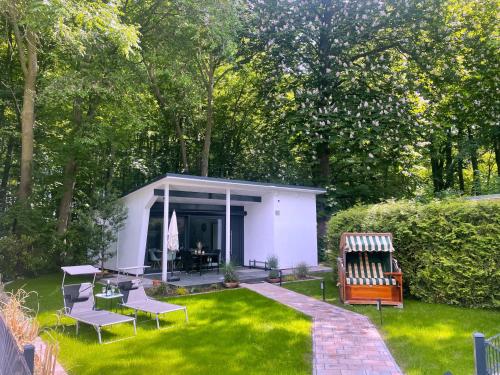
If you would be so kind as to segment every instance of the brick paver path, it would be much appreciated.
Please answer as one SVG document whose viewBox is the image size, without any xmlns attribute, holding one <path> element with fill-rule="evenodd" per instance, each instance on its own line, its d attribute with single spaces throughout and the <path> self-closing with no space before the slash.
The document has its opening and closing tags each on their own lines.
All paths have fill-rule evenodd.
<svg viewBox="0 0 500 375">
<path fill-rule="evenodd" d="M 313 318 L 313 375 L 320 375 L 388 375 L 403 374 L 393 358 L 376 328 L 367 317 L 332 305 L 298 293 L 265 282 L 253 284 L 242 284 L 242 286 L 308 315 Z"/>
</svg>

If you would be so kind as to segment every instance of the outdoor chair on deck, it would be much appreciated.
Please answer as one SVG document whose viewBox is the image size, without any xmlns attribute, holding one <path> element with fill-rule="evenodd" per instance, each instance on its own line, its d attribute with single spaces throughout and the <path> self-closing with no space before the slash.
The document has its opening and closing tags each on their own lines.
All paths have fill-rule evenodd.
<svg viewBox="0 0 500 375">
<path fill-rule="evenodd" d="M 187 273 L 188 273 L 192 271 L 194 266 L 194 262 L 192 254 L 189 250 L 182 250 L 179 252 L 180 254 L 183 270 Z"/>
<path fill-rule="evenodd" d="M 136 322 L 135 318 L 103 310 L 96 310 L 93 291 L 93 283 L 85 283 L 64 285 L 64 278 L 62 287 L 64 306 L 64 314 L 68 317 L 76 320 L 76 333 L 78 336 L 79 322 L 93 326 L 97 331 L 99 343 L 102 343 L 101 331 L 102 327 L 128 322 L 132 322 L 134 327 L 134 336 L 136 333 Z M 71 273 L 71 269 L 86 267 L 94 267 L 90 266 L 77 266 L 75 267 L 62 267 L 64 271 L 70 274 L 86 274 L 84 273 Z"/>
<path fill-rule="evenodd" d="M 341 300 L 347 304 L 374 304 L 378 303 L 402 307 L 403 303 L 402 284 L 402 272 L 393 256 L 392 233 L 343 233 L 340 242 L 340 256 L 338 260 L 338 269 L 340 293 Z"/>
<path fill-rule="evenodd" d="M 122 302 L 122 306 L 135 310 L 135 317 L 137 320 L 137 314 L 139 310 L 151 314 L 155 314 L 157 327 L 158 329 L 160 328 L 159 321 L 159 315 L 180 310 L 184 310 L 186 322 L 188 321 L 187 307 L 163 302 L 150 298 L 146 294 L 140 279 L 135 279 L 133 280 L 119 283 L 118 287 L 123 295 Z"/>
<path fill-rule="evenodd" d="M 214 253 L 216 255 L 211 255 L 208 259 L 207 268 L 209 268 L 212 270 L 215 268 L 213 267 L 217 268 L 217 272 L 219 272 L 220 262 L 220 258 L 221 250 L 219 249 L 215 249 L 217 250 L 214 250 L 210 253 Z"/>
<path fill-rule="evenodd" d="M 151 248 L 149 249 L 148 250 L 149 260 L 154 268 L 161 268 L 161 257 L 156 254 L 160 251 L 157 249 Z"/>
</svg>

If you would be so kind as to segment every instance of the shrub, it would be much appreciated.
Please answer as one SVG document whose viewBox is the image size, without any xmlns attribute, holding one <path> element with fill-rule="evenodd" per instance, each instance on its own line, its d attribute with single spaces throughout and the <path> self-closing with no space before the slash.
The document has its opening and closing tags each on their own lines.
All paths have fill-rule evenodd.
<svg viewBox="0 0 500 375">
<path fill-rule="evenodd" d="M 186 295 L 190 293 L 189 292 L 186 288 L 182 287 L 180 287 L 176 289 L 176 294 L 180 296 Z"/>
<path fill-rule="evenodd" d="M 269 278 L 273 279 L 274 278 L 278 278 L 279 276 L 279 268 L 278 270 L 279 264 L 277 256 L 273 255 L 269 255 L 267 259 L 267 265 L 270 269 L 269 274 Z"/>
<path fill-rule="evenodd" d="M 436 201 L 425 204 L 404 201 L 387 203 L 369 206 L 358 206 L 338 213 L 329 220 L 327 238 L 329 253 L 335 269 L 340 235 L 344 232 L 391 232 L 394 236 L 395 257 L 403 269 L 405 291 L 425 301 L 475 307 L 500 307 L 500 273 L 499 269 L 500 251 L 500 201 L 473 201 L 458 199 L 456 200 Z"/>
<path fill-rule="evenodd" d="M 146 290 L 148 295 L 155 296 L 165 296 L 169 295 L 172 288 L 167 284 L 163 282 L 161 282 L 161 283 Z"/>
<path fill-rule="evenodd" d="M 297 265 L 294 269 L 294 273 L 296 277 L 296 278 L 301 279 L 307 278 L 308 274 L 308 267 L 306 263 L 305 262 L 301 262 L 297 264 Z"/>
<path fill-rule="evenodd" d="M 88 262 L 92 264 L 99 263 L 102 269 L 107 260 L 114 255 L 113 247 L 109 246 L 117 240 L 117 234 L 124 224 L 127 216 L 127 211 L 120 201 L 116 200 L 114 196 L 96 199 L 95 208 L 87 208 L 74 211 L 75 218 L 66 234 L 67 249 L 66 253 L 65 262 L 73 263 Z"/>
<path fill-rule="evenodd" d="M 9 210 L 0 215 L 0 273 L 2 273 L 5 280 L 11 280 L 21 276 L 31 276 L 57 269 L 59 259 L 59 255 L 55 248 L 57 243 L 54 232 L 55 221 L 48 216 L 50 216 L 45 209 L 30 205 L 17 204 L 10 207 Z"/>
<path fill-rule="evenodd" d="M 224 265 L 223 269 L 224 277 L 224 282 L 229 283 L 238 282 L 239 278 L 237 274 L 233 264 L 229 262 Z"/>
</svg>

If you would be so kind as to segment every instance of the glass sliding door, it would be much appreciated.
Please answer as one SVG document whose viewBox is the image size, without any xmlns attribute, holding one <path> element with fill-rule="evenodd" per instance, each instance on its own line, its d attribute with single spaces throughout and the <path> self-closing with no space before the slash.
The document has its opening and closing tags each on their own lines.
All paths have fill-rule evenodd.
<svg viewBox="0 0 500 375">
<path fill-rule="evenodd" d="M 151 217 L 150 216 L 147 238 L 145 258 L 145 262 L 144 264 L 150 267 L 146 272 L 161 272 L 162 251 L 163 241 L 163 218 Z"/>
<path fill-rule="evenodd" d="M 222 249 L 223 223 L 222 218 L 217 217 L 195 216 L 194 215 L 189 217 L 189 230 L 188 241 L 190 249 L 196 249 L 198 241 L 202 243 L 203 249 L 209 251 Z"/>
<path fill-rule="evenodd" d="M 184 250 L 189 248 L 189 247 L 186 243 L 186 230 L 188 218 L 187 216 L 183 216 L 177 215 L 178 232 L 179 238 L 179 250 Z"/>
</svg>

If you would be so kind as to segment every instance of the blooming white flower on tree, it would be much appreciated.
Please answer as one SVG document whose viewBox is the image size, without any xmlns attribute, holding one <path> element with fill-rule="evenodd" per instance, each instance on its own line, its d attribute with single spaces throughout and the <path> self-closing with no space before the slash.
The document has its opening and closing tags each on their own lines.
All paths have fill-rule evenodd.
<svg viewBox="0 0 500 375">
<path fill-rule="evenodd" d="M 403 73 L 408 56 L 403 52 L 435 23 L 430 22 L 442 13 L 442 2 L 415 0 L 340 1 L 334 0 L 272 1 L 249 1 L 252 10 L 251 27 L 245 47 L 252 56 L 258 55 L 255 65 L 259 72 L 267 77 L 266 86 L 261 89 L 273 108 L 286 108 L 287 114 L 280 123 L 281 128 L 294 128 L 293 141 L 310 163 L 315 183 L 328 185 L 345 176 L 351 176 L 361 170 L 360 176 L 372 175 L 380 172 L 380 168 L 399 174 L 400 165 L 407 157 L 400 146 L 413 143 L 421 131 L 419 121 L 407 96 L 407 76 Z M 291 94 L 279 99 L 274 93 L 285 90 Z M 367 153 L 373 155 L 371 168 L 366 168 Z M 344 157 L 349 148 L 351 157 Z"/>
</svg>

